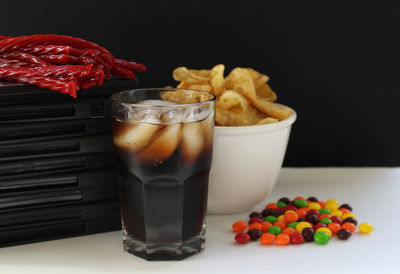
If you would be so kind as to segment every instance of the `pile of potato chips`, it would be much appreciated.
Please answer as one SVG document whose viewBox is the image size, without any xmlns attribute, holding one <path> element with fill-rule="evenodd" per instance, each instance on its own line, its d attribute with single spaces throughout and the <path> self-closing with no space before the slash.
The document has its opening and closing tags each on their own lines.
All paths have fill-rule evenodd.
<svg viewBox="0 0 400 274">
<path fill-rule="evenodd" d="M 176 68 L 173 72 L 173 78 L 181 83 L 176 87 L 183 88 L 201 90 L 211 92 L 217 97 L 216 104 L 216 108 L 215 121 L 217 126 L 241 126 L 267 124 L 278 122 L 287 118 L 291 115 L 291 109 L 287 107 L 273 102 L 277 99 L 276 95 L 267 84 L 269 77 L 250 68 L 242 68 L 238 67 L 232 70 L 225 79 L 224 74 L 225 66 L 221 64 L 214 66 L 211 70 L 194 70 L 183 67 Z"/>
</svg>

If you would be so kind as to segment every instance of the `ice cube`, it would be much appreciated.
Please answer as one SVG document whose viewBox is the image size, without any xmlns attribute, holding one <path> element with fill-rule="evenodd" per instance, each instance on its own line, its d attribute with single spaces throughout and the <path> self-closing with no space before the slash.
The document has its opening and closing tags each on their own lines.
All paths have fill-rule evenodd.
<svg viewBox="0 0 400 274">
<path fill-rule="evenodd" d="M 137 152 L 143 149 L 149 144 L 152 137 L 161 127 L 158 125 L 147 123 L 130 123 L 135 126 L 126 127 L 126 129 L 119 133 L 114 139 L 115 144 L 120 147 L 127 149 L 132 152 Z"/>
<path fill-rule="evenodd" d="M 138 155 L 139 159 L 143 161 L 154 162 L 161 162 L 171 156 L 175 151 L 179 143 L 179 141 L 181 126 L 180 124 L 172 124 L 162 129 L 160 134 Z"/>
<path fill-rule="evenodd" d="M 203 130 L 205 139 L 205 145 L 208 149 L 209 146 L 210 148 L 213 143 L 213 139 L 214 135 L 213 136 L 214 122 L 214 113 L 212 112 L 204 121 L 200 122 L 200 124 Z"/>
<path fill-rule="evenodd" d="M 181 143 L 182 147 L 182 153 L 185 160 L 189 163 L 195 161 L 201 152 L 204 147 L 205 141 L 202 127 L 201 127 L 200 123 L 185 123 L 182 128 L 182 139 Z"/>
<path fill-rule="evenodd" d="M 169 101 L 159 100 L 144 100 L 137 103 L 137 104 L 141 105 L 142 103 L 142 105 L 159 106 L 176 105 L 178 104 Z"/>
</svg>

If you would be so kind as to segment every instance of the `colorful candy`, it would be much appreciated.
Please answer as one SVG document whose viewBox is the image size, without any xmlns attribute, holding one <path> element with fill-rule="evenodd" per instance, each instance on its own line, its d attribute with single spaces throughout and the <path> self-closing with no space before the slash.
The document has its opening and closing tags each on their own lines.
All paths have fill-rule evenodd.
<svg viewBox="0 0 400 274">
<path fill-rule="evenodd" d="M 260 240 L 261 244 L 265 245 L 269 245 L 273 243 L 275 239 L 275 235 L 271 233 L 264 233 L 260 238 Z"/>
<path fill-rule="evenodd" d="M 284 229 L 283 228 L 282 233 L 290 236 L 291 234 L 296 233 L 296 230 L 292 228 L 288 227 Z"/>
<path fill-rule="evenodd" d="M 342 218 L 337 216 L 332 216 L 331 219 L 331 221 L 338 224 L 342 224 L 343 222 Z"/>
<path fill-rule="evenodd" d="M 290 235 L 290 242 L 293 244 L 300 244 L 304 242 L 305 240 L 302 234 L 298 233 L 294 233 Z"/>
<path fill-rule="evenodd" d="M 247 223 L 243 221 L 239 221 L 235 222 L 232 226 L 232 229 L 236 232 L 240 232 L 244 231 L 247 227 Z"/>
<path fill-rule="evenodd" d="M 272 224 L 277 221 L 277 217 L 273 216 L 268 216 L 264 218 L 263 221 L 268 222 L 270 222 Z"/>
<path fill-rule="evenodd" d="M 252 217 L 253 218 L 250 218 L 249 222 L 248 222 L 250 226 L 252 223 L 261 223 L 262 221 L 263 220 L 259 217 Z"/>
<path fill-rule="evenodd" d="M 247 233 L 250 237 L 251 240 L 254 241 L 258 240 L 262 235 L 262 234 L 261 230 L 257 229 L 250 229 Z"/>
<path fill-rule="evenodd" d="M 307 227 L 310 228 L 312 228 L 312 225 L 310 223 L 306 222 L 301 222 L 296 225 L 296 230 L 298 233 L 302 233 L 303 229 Z"/>
<path fill-rule="evenodd" d="M 307 212 L 306 217 L 305 219 L 309 222 L 313 224 L 318 223 L 319 220 L 318 215 L 312 213 L 308 213 Z"/>
<path fill-rule="evenodd" d="M 342 228 L 349 230 L 350 232 L 354 232 L 356 230 L 356 226 L 352 223 L 348 222 L 344 223 L 341 225 L 341 229 Z"/>
<path fill-rule="evenodd" d="M 249 225 L 248 230 L 255 229 L 262 230 L 262 224 L 260 223 L 251 223 L 253 224 Z"/>
<path fill-rule="evenodd" d="M 276 236 L 279 234 L 281 234 L 282 230 L 279 226 L 272 226 L 268 229 L 268 233 L 271 233 L 275 235 Z"/>
<path fill-rule="evenodd" d="M 357 219 L 357 216 L 355 214 L 348 212 L 350 213 L 346 213 L 342 215 L 342 218 L 345 219 L 350 217 L 356 219 Z"/>
<path fill-rule="evenodd" d="M 262 222 L 261 224 L 262 228 L 261 226 L 261 231 L 264 233 L 266 233 L 268 230 L 272 225 L 271 223 L 267 222 Z"/>
<path fill-rule="evenodd" d="M 295 229 L 298 223 L 299 222 L 292 222 L 288 224 L 288 227 L 291 228 Z"/>
<path fill-rule="evenodd" d="M 327 244 L 332 236 L 335 235 L 340 239 L 345 240 L 351 237 L 352 233 L 356 231 L 358 222 L 357 217 L 352 211 L 352 207 L 346 203 L 339 206 L 339 202 L 334 199 L 330 199 L 325 202 L 321 201 L 314 197 L 309 197 L 307 200 L 303 197 L 299 196 L 292 200 L 286 197 L 282 197 L 275 203 L 268 203 L 261 212 L 257 211 L 250 212 L 248 223 L 242 220 L 235 222 L 232 226 L 232 230 L 237 233 L 235 237 L 236 242 L 240 244 L 244 244 L 250 241 L 259 241 L 263 245 L 269 245 L 274 244 L 278 245 L 299 244 L 306 242 L 315 242 L 322 245 Z M 374 228 L 370 223 L 363 223 L 358 226 L 360 233 L 370 233 Z"/>
<path fill-rule="evenodd" d="M 323 218 L 319 220 L 320 222 L 326 225 L 330 225 L 328 224 L 332 223 L 332 220 L 328 218 Z"/>
<path fill-rule="evenodd" d="M 289 236 L 285 234 L 280 234 L 276 236 L 275 241 L 277 245 L 287 245 L 290 241 L 290 236 Z"/>
<path fill-rule="evenodd" d="M 313 225 L 315 226 L 314 227 L 313 226 L 314 230 L 316 230 L 323 227 L 327 227 L 327 225 L 323 223 L 318 223 Z"/>
<path fill-rule="evenodd" d="M 284 221 L 288 223 L 294 222 L 298 220 L 299 217 L 297 213 L 295 212 L 290 212 L 292 211 L 288 212 L 288 210 L 284 215 Z"/>
<path fill-rule="evenodd" d="M 239 233 L 235 236 L 236 243 L 237 241 L 240 244 L 244 244 L 250 241 L 250 236 L 246 233 L 241 232 Z"/>
<path fill-rule="evenodd" d="M 300 197 L 294 201 L 294 203 L 297 208 L 306 207 L 308 206 L 308 204 L 306 200 L 305 200 L 301 197 Z"/>
<path fill-rule="evenodd" d="M 325 227 L 320 227 L 322 228 L 319 228 L 315 231 L 318 232 L 322 232 L 326 233 L 329 237 L 332 237 L 332 232 L 329 228 Z"/>
<path fill-rule="evenodd" d="M 361 223 L 358 227 L 360 231 L 360 232 L 365 233 L 369 233 L 373 231 L 374 229 L 374 228 L 371 224 L 367 223 Z"/>
<path fill-rule="evenodd" d="M 331 223 L 328 225 L 328 229 L 333 233 L 331 234 L 336 234 L 337 232 L 337 231 L 341 229 L 341 225 L 337 223 L 333 223 L 335 222 Z"/>
<path fill-rule="evenodd" d="M 358 223 L 358 222 L 355 218 L 349 217 L 345 219 L 344 218 L 343 223 L 345 223 L 349 222 L 354 224 L 355 225 L 359 224 Z"/>
<path fill-rule="evenodd" d="M 330 214 L 331 211 L 329 209 L 325 208 L 321 208 L 319 211 L 320 214 Z"/>
<path fill-rule="evenodd" d="M 343 228 L 341 229 L 338 231 L 337 231 L 336 235 L 337 235 L 339 239 L 345 240 L 349 238 L 352 235 L 350 231 L 346 229 Z"/>
<path fill-rule="evenodd" d="M 307 227 L 303 229 L 302 234 L 305 240 L 305 241 L 309 242 L 313 242 L 314 240 L 314 238 L 313 237 L 315 232 L 313 228 L 311 228 Z"/>
<path fill-rule="evenodd" d="M 316 210 L 322 209 L 321 208 L 320 204 L 316 203 L 318 202 L 310 202 L 312 203 L 308 204 L 308 208 Z"/>
<path fill-rule="evenodd" d="M 330 238 L 328 234 L 324 232 L 320 231 L 319 232 L 315 232 L 314 236 L 313 237 L 315 242 L 322 245 L 327 244 L 329 242 Z"/>
</svg>

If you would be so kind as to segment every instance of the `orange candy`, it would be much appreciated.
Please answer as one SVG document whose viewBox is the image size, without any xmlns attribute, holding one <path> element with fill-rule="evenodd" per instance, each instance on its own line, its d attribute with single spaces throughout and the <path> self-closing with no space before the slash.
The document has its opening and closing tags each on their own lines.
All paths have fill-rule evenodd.
<svg viewBox="0 0 400 274">
<path fill-rule="evenodd" d="M 276 226 L 280 227 L 282 230 L 286 228 L 287 226 L 287 224 L 285 222 L 281 221 L 275 221 L 273 225 Z"/>
<path fill-rule="evenodd" d="M 296 230 L 292 228 L 288 228 L 290 227 L 286 228 L 282 231 L 282 234 L 290 235 L 297 232 L 296 231 Z"/>
<path fill-rule="evenodd" d="M 258 223 L 251 223 L 253 224 L 249 225 L 248 230 L 253 229 L 263 230 L 262 229 L 262 224 Z"/>
<path fill-rule="evenodd" d="M 298 210 L 297 211 L 298 217 L 302 218 L 306 218 L 305 217 L 307 213 L 307 211 L 301 208 Z"/>
<path fill-rule="evenodd" d="M 261 225 L 262 226 L 261 231 L 264 233 L 268 231 L 268 229 L 273 225 L 269 222 L 262 222 Z"/>
<path fill-rule="evenodd" d="M 235 222 L 232 226 L 232 229 L 236 232 L 243 232 L 247 227 L 247 223 L 243 221 L 239 221 Z"/>
<path fill-rule="evenodd" d="M 351 211 L 345 208 L 341 208 L 339 209 L 343 214 L 348 213 Z"/>
<path fill-rule="evenodd" d="M 328 229 L 331 230 L 332 234 L 336 234 L 337 231 L 341 229 L 341 226 L 337 223 L 331 223 L 328 225 Z"/>
<path fill-rule="evenodd" d="M 297 221 L 299 217 L 297 213 L 293 212 L 286 212 L 284 215 L 284 221 L 287 223 L 289 223 Z"/>
<path fill-rule="evenodd" d="M 344 223 L 343 223 L 341 227 L 342 228 L 347 229 L 351 232 L 354 232 L 356 230 L 356 226 L 352 223 L 348 222 Z"/>
<path fill-rule="evenodd" d="M 325 208 L 326 204 L 324 201 L 318 201 L 318 204 L 320 204 L 321 208 Z"/>
<path fill-rule="evenodd" d="M 290 242 L 290 238 L 289 235 L 285 234 L 278 234 L 275 239 L 276 244 L 279 245 L 286 245 Z"/>
<path fill-rule="evenodd" d="M 298 199 L 306 200 L 305 199 L 305 198 L 301 196 L 298 196 L 294 198 L 294 201 Z"/>
<path fill-rule="evenodd" d="M 273 243 L 275 239 L 275 235 L 271 233 L 264 233 L 260 238 L 260 240 L 261 244 L 265 245 L 269 245 Z"/>
<path fill-rule="evenodd" d="M 327 214 L 321 214 L 320 216 L 319 214 L 319 218 L 318 216 L 319 220 L 320 220 L 324 218 L 326 218 L 331 219 L 331 215 Z"/>
<path fill-rule="evenodd" d="M 277 208 L 277 204 L 275 203 L 271 203 L 267 204 L 265 208 L 268 209 L 266 208 L 272 209 L 276 209 Z"/>
</svg>

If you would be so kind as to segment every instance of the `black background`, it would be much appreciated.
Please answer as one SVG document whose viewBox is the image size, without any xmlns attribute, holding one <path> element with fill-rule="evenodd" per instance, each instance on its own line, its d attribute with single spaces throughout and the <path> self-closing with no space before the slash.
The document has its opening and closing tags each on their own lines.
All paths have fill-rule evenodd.
<svg viewBox="0 0 400 274">
<path fill-rule="evenodd" d="M 175 85 L 170 72 L 177 66 L 184 65 L 191 68 L 210 68 L 217 63 L 224 63 L 228 71 L 237 66 L 250 66 L 271 76 L 270 84 L 277 93 L 279 102 L 289 105 L 297 111 L 298 119 L 293 127 L 285 162 L 285 166 L 400 166 L 400 130 L 399 125 L 400 79 L 400 9 L 380 6 L 375 0 L 372 6 L 367 4 L 353 8 L 339 3 L 335 4 L 318 1 L 294 1 L 283 6 L 274 5 L 274 1 L 51 1 L 0 1 L 0 35 L 23 35 L 41 33 L 66 34 L 84 38 L 106 47 L 117 57 L 145 63 L 149 71 L 139 75 L 142 86 L 156 86 Z"/>
</svg>

